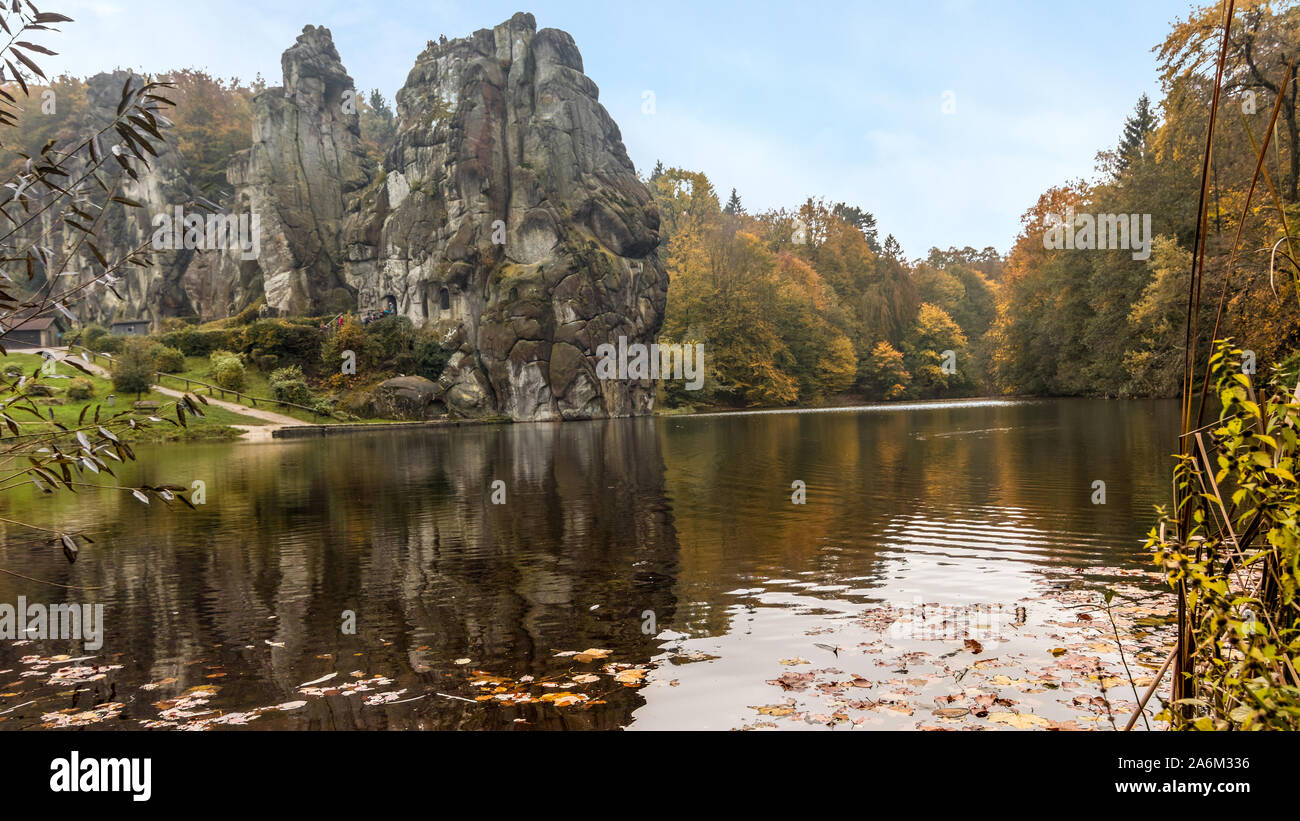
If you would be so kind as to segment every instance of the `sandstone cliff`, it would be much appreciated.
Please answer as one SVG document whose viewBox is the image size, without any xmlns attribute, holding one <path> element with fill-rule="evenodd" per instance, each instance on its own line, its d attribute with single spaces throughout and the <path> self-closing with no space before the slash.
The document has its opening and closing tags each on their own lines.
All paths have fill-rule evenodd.
<svg viewBox="0 0 1300 821">
<path fill-rule="evenodd" d="M 266 305 L 283 314 L 308 315 L 354 310 L 355 298 L 344 286 L 342 274 L 342 221 L 350 199 L 376 175 L 362 154 L 353 80 L 344 69 L 328 29 L 306 26 L 294 45 L 282 55 L 283 86 L 266 89 L 254 99 L 252 146 L 234 157 L 226 174 L 234 190 L 232 209 L 258 216 L 260 253 L 251 261 L 235 248 L 196 263 L 185 278 L 185 289 L 203 317 L 227 316 L 263 296 Z"/>
<path fill-rule="evenodd" d="M 554 29 L 537 30 L 532 15 L 519 14 L 495 28 L 430 47 L 420 55 L 396 101 L 400 125 L 380 180 L 364 194 L 348 221 L 345 275 L 362 311 L 391 305 L 417 323 L 435 325 L 456 350 L 441 381 L 448 406 L 463 414 L 505 413 L 517 419 L 583 418 L 648 412 L 654 387 L 596 379 L 594 355 L 601 342 L 652 342 L 662 322 L 668 281 L 654 254 L 658 241 L 658 212 L 625 151 L 618 128 L 599 103 L 597 86 L 582 73 L 582 59 L 570 35 Z"/>
<path fill-rule="evenodd" d="M 226 177 L 233 190 L 218 205 L 227 215 L 251 215 L 259 230 L 256 255 L 236 246 L 221 250 L 163 249 L 150 269 L 131 272 L 116 288 L 78 306 L 82 321 L 104 321 L 194 316 L 209 320 L 232 315 L 260 301 L 279 315 L 331 316 L 343 312 L 394 311 L 438 332 L 451 359 L 437 386 L 438 401 L 460 416 L 507 415 L 520 420 L 579 419 L 647 413 L 653 403 L 653 384 L 597 379 L 595 364 L 598 345 L 653 342 L 663 321 L 668 280 L 655 255 L 660 218 L 649 192 L 642 184 L 570 35 L 554 29 L 537 30 L 533 16 L 518 13 L 508 21 L 461 39 L 432 43 L 418 58 L 397 98 L 397 130 L 380 168 L 363 151 L 353 84 L 326 29 L 308 25 L 282 58 L 283 85 L 263 90 L 253 101 L 251 145 L 231 158 Z M 152 217 L 198 199 L 174 140 L 126 192 L 147 207 L 109 227 L 106 250 L 119 255 L 149 239 Z M 92 115 L 110 117 L 126 74 L 104 74 L 91 80 Z M 62 237 L 49 237 L 51 247 L 72 248 Z"/>
<path fill-rule="evenodd" d="M 191 201 L 197 194 L 188 181 L 184 158 L 173 142 L 159 143 L 148 167 L 138 165 L 138 181 L 104 170 L 97 176 L 119 196 L 125 196 L 144 205 L 139 209 L 108 208 L 95 242 L 98 248 L 110 261 L 122 260 L 151 242 L 152 230 L 152 215 L 169 212 L 173 204 Z M 152 254 L 153 263 L 146 267 L 127 265 L 119 269 L 112 286 L 94 285 L 72 305 L 78 320 L 106 324 L 120 320 L 148 320 L 156 324 L 168 316 L 188 316 L 195 312 L 180 282 L 195 255 L 191 252 Z M 21 232 L 23 242 L 53 250 L 64 288 L 89 283 L 102 272 L 80 232 L 57 221 L 55 210 L 48 210 Z M 86 82 L 87 104 L 83 121 L 76 123 L 76 132 L 84 139 L 106 127 L 113 119 L 126 82 L 137 88 L 144 82 L 127 71 L 96 74 Z M 98 213 L 107 198 L 102 189 L 88 182 L 80 187 L 80 201 L 86 213 Z M 80 158 L 69 166 L 70 179 L 79 179 L 87 169 Z M 39 289 L 53 272 L 37 269 L 30 290 Z M 114 141 L 105 135 L 98 142 L 102 154 Z"/>
</svg>

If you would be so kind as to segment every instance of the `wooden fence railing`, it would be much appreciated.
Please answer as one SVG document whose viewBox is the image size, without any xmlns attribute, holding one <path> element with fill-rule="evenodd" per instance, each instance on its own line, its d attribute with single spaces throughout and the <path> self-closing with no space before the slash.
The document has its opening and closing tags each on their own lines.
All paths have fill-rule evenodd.
<svg viewBox="0 0 1300 821">
<path fill-rule="evenodd" d="M 293 408 L 313 414 L 313 420 L 318 420 L 323 416 L 334 418 L 331 414 L 322 414 L 314 408 L 291 402 L 265 397 L 258 397 L 236 390 L 225 388 L 195 379 L 159 371 L 154 371 L 159 384 L 162 385 L 164 379 L 170 379 L 183 384 L 186 392 L 197 393 L 191 386 L 196 385 L 207 389 L 208 395 L 226 400 L 228 395 L 257 409 L 260 405 L 270 407 Z M 113 358 L 110 354 L 93 351 L 81 345 L 68 345 L 69 349 L 75 349 L 89 357 L 91 362 L 98 364 L 100 359 L 105 360 L 111 368 Z"/>
</svg>

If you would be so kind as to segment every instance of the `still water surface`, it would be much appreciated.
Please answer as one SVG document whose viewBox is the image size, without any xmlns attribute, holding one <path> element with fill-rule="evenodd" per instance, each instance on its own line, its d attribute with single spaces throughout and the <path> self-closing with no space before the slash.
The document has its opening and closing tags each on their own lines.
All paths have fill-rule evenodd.
<svg viewBox="0 0 1300 821">
<path fill-rule="evenodd" d="M 0 568 L 85 589 L 71 592 L 0 574 L 0 601 L 88 602 L 105 604 L 105 645 L 93 654 L 70 642 L 0 643 L 0 729 L 41 726 L 43 714 L 108 700 L 125 706 L 101 727 L 136 727 L 161 718 L 156 703 L 201 685 L 215 688 L 196 712 L 230 713 L 303 700 L 304 706 L 262 713 L 250 728 L 276 728 L 737 728 L 781 695 L 768 682 L 786 669 L 779 660 L 822 653 L 818 662 L 848 663 L 813 644 L 874 605 L 1006 606 L 1084 572 L 1144 567 L 1142 539 L 1166 496 L 1177 422 L 1172 402 L 1040 400 L 945 403 L 812 412 L 775 412 L 369 434 L 304 441 L 143 447 L 123 483 L 206 483 L 206 503 L 196 512 L 140 504 L 123 493 L 95 492 L 78 500 L 11 497 L 0 515 L 93 533 L 97 541 L 70 567 L 55 548 L 1 530 Z M 478 702 L 484 677 L 519 678 L 559 681 L 601 703 L 569 707 Z M 77 690 L 23 674 L 23 656 L 82 655 L 115 668 Z M 302 685 L 333 674 L 323 687 L 384 677 L 364 693 L 303 696 Z M 644 687 L 623 687 L 598 668 L 607 663 L 645 666 Z M 608 657 L 583 665 L 561 652 L 607 649 Z M 602 681 L 577 688 L 573 671 L 595 672 Z M 495 480 L 505 482 L 506 504 L 491 503 Z M 795 481 L 806 485 L 806 505 L 792 503 Z M 1093 504 L 1097 481 L 1105 482 L 1105 504 Z M 348 611 L 355 614 L 355 634 L 343 630 Z M 392 703 L 366 703 L 375 692 Z"/>
</svg>

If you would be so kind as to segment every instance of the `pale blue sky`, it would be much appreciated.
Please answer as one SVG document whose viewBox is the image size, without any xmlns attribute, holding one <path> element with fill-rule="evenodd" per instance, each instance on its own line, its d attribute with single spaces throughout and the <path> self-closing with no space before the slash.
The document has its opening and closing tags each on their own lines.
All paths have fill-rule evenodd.
<svg viewBox="0 0 1300 821">
<path fill-rule="evenodd" d="M 306 23 L 329 26 L 345 64 L 361 89 L 379 88 L 390 100 L 428 39 L 463 36 L 528 10 L 541 27 L 561 28 L 572 34 L 637 167 L 647 172 L 657 160 L 706 172 L 724 197 L 734 185 L 750 210 L 797 205 L 810 195 L 846 201 L 875 212 L 883 233 L 895 233 L 908 256 L 922 256 L 931 245 L 1011 246 L 1022 214 L 1048 186 L 1093 173 L 1095 153 L 1116 143 L 1124 118 L 1143 91 L 1158 99 L 1154 47 L 1190 7 L 1188 0 L 1095 0 L 1082 4 L 981 0 L 815 2 L 575 2 L 571 0 L 257 0 L 187 3 L 170 0 L 45 0 L 42 10 L 59 10 L 77 20 L 43 41 L 64 54 L 44 66 L 81 75 L 120 66 L 158 72 L 181 67 L 200 67 L 219 75 L 280 80 L 279 56 Z M 140 47 L 128 47 L 131 30 L 146 22 L 157 26 Z M 642 113 L 643 92 L 655 92 L 656 113 Z M 956 113 L 941 111 L 944 91 L 955 92 Z"/>
</svg>

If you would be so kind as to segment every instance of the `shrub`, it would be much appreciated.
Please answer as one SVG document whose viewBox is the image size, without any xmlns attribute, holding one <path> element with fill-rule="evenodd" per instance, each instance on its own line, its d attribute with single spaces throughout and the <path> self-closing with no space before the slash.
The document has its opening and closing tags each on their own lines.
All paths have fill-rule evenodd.
<svg viewBox="0 0 1300 821">
<path fill-rule="evenodd" d="M 273 397 L 280 401 L 290 402 L 301 405 L 311 405 L 314 398 L 300 368 L 295 365 L 276 370 L 270 375 L 269 384 Z"/>
<path fill-rule="evenodd" d="M 142 394 L 148 391 L 153 383 L 154 373 L 154 361 L 151 342 L 143 338 L 133 338 L 123 342 L 120 353 L 113 360 L 112 376 L 115 391 L 125 394 Z"/>
<path fill-rule="evenodd" d="M 198 317 L 169 317 L 162 320 L 161 328 L 164 333 L 178 331 L 192 326 L 198 322 Z"/>
<path fill-rule="evenodd" d="M 93 350 L 102 350 L 97 347 L 99 342 L 104 338 L 109 336 L 109 332 L 104 326 L 94 323 L 74 331 L 77 343 Z"/>
<path fill-rule="evenodd" d="M 101 353 L 118 354 L 124 349 L 125 341 L 124 337 L 106 335 L 98 338 L 94 345 L 85 346 Z"/>
<path fill-rule="evenodd" d="M 1243 353 L 1228 340 L 1218 340 L 1209 361 L 1221 409 L 1218 424 L 1195 434 L 1203 459 L 1182 455 L 1174 470 L 1175 506 L 1151 529 L 1147 544 L 1169 584 L 1180 595 L 1180 629 L 1186 633 L 1179 651 L 1181 676 L 1175 680 L 1174 698 L 1159 715 L 1180 730 L 1300 730 L 1300 692 L 1295 683 L 1295 664 L 1300 658 L 1300 578 L 1300 542 L 1295 529 L 1300 510 L 1300 438 L 1297 434 L 1300 416 L 1290 381 L 1255 385 L 1240 369 Z"/>
<path fill-rule="evenodd" d="M 203 330 L 190 326 L 164 334 L 158 340 L 165 346 L 178 349 L 186 356 L 209 356 L 213 351 L 226 350 L 242 351 L 244 347 L 244 334 L 242 329 L 211 329 Z"/>
<path fill-rule="evenodd" d="M 63 336 L 63 343 L 68 344 L 79 344 L 96 352 L 109 353 L 116 353 L 121 350 L 122 338 L 114 336 L 103 326 L 96 323 L 92 323 L 70 331 Z"/>
<path fill-rule="evenodd" d="M 167 347 L 162 345 L 155 345 L 154 349 L 155 361 L 155 370 L 166 373 L 178 373 L 185 370 L 185 356 L 179 349 Z"/>
<path fill-rule="evenodd" d="M 411 353 L 415 339 L 415 332 L 410 318 L 400 315 L 391 315 L 370 323 L 365 329 L 367 336 L 374 342 L 374 356 L 386 363 L 393 363 L 401 353 Z"/>
<path fill-rule="evenodd" d="M 440 376 L 451 354 L 443 349 L 439 335 L 432 329 L 415 329 L 406 316 L 388 316 L 363 326 L 354 316 L 347 316 L 343 324 L 322 341 L 320 357 L 324 372 L 332 376 L 340 373 L 344 351 L 351 350 L 356 356 L 357 375 L 369 378 L 385 373 L 400 373 L 423 376 L 434 381 Z"/>
<path fill-rule="evenodd" d="M 66 393 L 68 399 L 76 401 L 84 401 L 93 398 L 94 394 L 94 384 L 91 380 L 80 377 L 70 380 Z"/>
<path fill-rule="evenodd" d="M 239 326 L 248 325 L 258 318 L 264 300 L 258 299 L 230 319 L 229 324 L 233 326 Z"/>
<path fill-rule="evenodd" d="M 243 363 L 236 353 L 218 350 L 213 352 L 210 356 L 210 370 L 212 377 L 217 385 L 228 390 L 242 390 L 244 386 L 245 372 Z"/>
<path fill-rule="evenodd" d="M 340 374 L 344 351 L 350 350 L 356 355 L 356 365 L 358 374 L 378 371 L 378 362 L 373 350 L 372 342 L 364 328 L 355 316 L 348 315 L 341 326 L 335 324 L 335 330 L 323 340 L 320 350 L 320 355 L 324 374 Z"/>
<path fill-rule="evenodd" d="M 305 370 L 310 370 L 316 367 L 323 337 L 322 332 L 314 325 L 297 324 L 277 319 L 264 319 L 251 323 L 244 332 L 247 349 L 258 348 L 262 355 L 276 356 L 280 365 L 297 365 Z"/>
<path fill-rule="evenodd" d="M 441 375 L 451 354 L 444 350 L 436 333 L 429 329 L 422 329 L 415 332 L 412 373 L 436 381 Z"/>
</svg>

